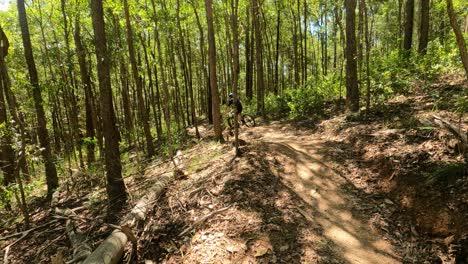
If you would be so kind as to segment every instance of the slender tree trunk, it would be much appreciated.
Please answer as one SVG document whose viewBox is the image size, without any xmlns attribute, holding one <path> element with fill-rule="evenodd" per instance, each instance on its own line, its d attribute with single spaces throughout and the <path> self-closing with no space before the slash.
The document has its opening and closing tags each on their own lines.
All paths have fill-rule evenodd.
<svg viewBox="0 0 468 264">
<path fill-rule="evenodd" d="M 253 96 L 253 66 L 252 62 L 253 52 L 252 44 L 253 40 L 253 30 L 251 30 L 251 21 L 250 17 L 251 13 L 251 6 L 247 5 L 246 10 L 246 28 L 245 39 L 246 43 L 245 46 L 246 74 L 246 96 L 249 103 L 252 100 Z"/>
<path fill-rule="evenodd" d="M 88 73 L 88 70 L 86 64 L 86 56 L 85 51 L 82 44 L 80 32 L 80 20 L 77 15 L 75 22 L 75 30 L 74 34 L 75 46 L 77 56 L 80 69 L 81 79 L 85 94 L 85 98 L 86 130 L 86 138 L 94 139 L 95 135 L 95 131 L 93 119 L 95 115 L 94 110 L 92 106 L 92 96 L 93 98 L 91 78 Z M 88 166 L 95 162 L 95 147 L 94 143 L 88 142 L 87 147 L 87 158 Z"/>
<path fill-rule="evenodd" d="M 279 64 L 279 56 L 280 34 L 281 20 L 281 16 L 280 1 L 276 0 L 277 10 L 277 14 L 276 33 L 276 40 L 275 59 L 275 73 L 274 94 L 278 96 L 279 78 L 279 68 L 278 70 Z"/>
<path fill-rule="evenodd" d="M 188 64 L 188 72 L 189 84 L 188 82 L 189 88 L 190 98 L 191 116 L 193 124 L 195 128 L 196 137 L 200 140 L 200 135 L 198 127 L 198 123 L 196 111 L 194 94 L 193 89 L 193 80 L 192 59 L 192 46 L 190 40 L 190 38 L 188 38 L 188 52 L 187 56 Z"/>
<path fill-rule="evenodd" d="M 262 50 L 263 50 L 262 39 L 262 34 L 260 26 L 260 0 L 254 0 L 254 4 L 253 2 L 255 12 L 254 19 L 254 25 L 256 45 L 255 44 L 256 51 L 255 62 L 256 66 L 257 80 L 256 79 L 257 87 L 257 113 L 263 116 L 265 114 L 264 109 L 264 80 Z"/>
<path fill-rule="evenodd" d="M 222 134 L 221 127 L 220 104 L 217 84 L 216 59 L 215 34 L 213 24 L 213 15 L 212 0 L 205 0 L 206 13 L 208 28 L 209 59 L 210 71 L 210 79 L 212 100 L 213 122 L 214 132 L 216 140 L 223 142 L 224 140 Z"/>
<path fill-rule="evenodd" d="M 337 39 L 338 23 L 338 7 L 335 7 L 334 10 L 333 15 L 334 13 L 333 19 L 334 17 L 333 34 L 333 68 L 336 72 L 337 66 Z"/>
<path fill-rule="evenodd" d="M 425 55 L 427 50 L 428 43 L 429 37 L 429 21 L 430 17 L 429 13 L 430 7 L 430 0 L 420 0 L 421 2 L 421 16 L 420 33 L 418 51 L 421 55 Z"/>
<path fill-rule="evenodd" d="M 467 79 L 468 79 L 468 54 L 465 42 L 465 40 L 461 32 L 456 16 L 453 5 L 452 0 L 446 0 L 447 8 L 448 15 L 450 20 L 450 23 L 454 32 L 459 50 L 463 66 L 464 67 Z"/>
<path fill-rule="evenodd" d="M 238 88 L 238 80 L 240 68 L 239 63 L 239 49 L 238 26 L 238 8 L 239 0 L 231 0 L 231 25 L 233 37 L 233 84 L 232 82 L 233 88 L 233 96 L 234 104 L 235 106 L 238 99 L 239 101 Z M 239 121 L 236 113 L 234 122 L 235 130 L 235 150 L 236 156 L 240 156 L 241 154 L 239 149 L 238 138 L 238 123 Z"/>
<path fill-rule="evenodd" d="M 45 164 L 46 180 L 48 189 L 47 192 L 47 198 L 50 199 L 54 191 L 58 186 L 58 179 L 55 164 L 55 158 L 51 151 L 48 130 L 47 132 L 46 118 L 43 105 L 43 101 L 36 67 L 33 56 L 31 43 L 28 24 L 24 2 L 24 0 L 17 0 L 17 5 L 21 30 L 26 62 L 28 66 L 29 77 L 32 87 L 33 98 L 36 112 L 38 125 L 37 129 L 42 150 L 42 154 Z"/>
<path fill-rule="evenodd" d="M 73 139 L 72 146 L 77 148 L 79 156 L 80 167 L 84 167 L 84 164 L 82 152 L 82 148 L 81 144 L 82 140 L 80 134 L 79 119 L 78 100 L 76 94 L 75 95 L 76 82 L 73 69 L 73 55 L 70 47 L 70 43 L 69 37 L 70 33 L 69 28 L 69 23 L 67 18 L 66 9 L 66 0 L 61 0 L 61 10 L 63 18 L 64 37 L 65 41 L 66 54 L 66 58 L 65 62 L 67 66 L 67 75 L 68 75 L 66 79 L 68 84 L 67 90 L 68 100 L 70 104 L 69 108 L 70 110 L 71 134 Z"/>
<path fill-rule="evenodd" d="M 21 154 L 18 158 L 18 163 L 21 169 L 26 181 L 31 181 L 29 169 L 26 158 L 26 142 L 28 134 L 26 131 L 25 126 L 24 115 L 22 111 L 18 109 L 17 101 L 11 89 L 11 84 L 8 73 L 6 63 L 5 65 L 4 60 L 0 60 L 0 64 L 3 63 L 3 66 L 0 65 L 0 82 L 4 82 L 3 83 L 4 94 L 9 107 L 8 108 L 11 115 L 19 132 L 20 136 L 20 150 Z M 3 57 L 7 55 L 9 44 L 8 40 L 0 26 L 0 47 L 3 48 Z"/>
<path fill-rule="evenodd" d="M 358 80 L 362 80 L 363 72 L 362 68 L 364 60 L 363 61 L 364 49 L 364 40 L 363 42 L 364 36 L 364 17 L 363 0 L 358 0 L 358 29 L 357 46 L 358 58 L 357 56 L 358 68 Z"/>
<path fill-rule="evenodd" d="M 405 15 L 405 24 L 404 39 L 404 43 L 403 48 L 406 53 L 406 55 L 409 55 L 411 51 L 412 43 L 413 28 L 414 20 L 414 0 L 406 0 Z"/>
<path fill-rule="evenodd" d="M 309 35 L 308 32 L 308 22 L 307 18 L 308 14 L 307 9 L 307 0 L 304 0 L 303 4 L 304 12 L 304 18 L 303 16 L 304 22 L 304 50 L 303 55 L 304 53 L 303 64 L 303 84 L 307 81 L 308 75 L 307 71 L 308 67 L 308 58 L 307 53 L 308 55 L 307 46 L 307 36 Z"/>
<path fill-rule="evenodd" d="M 146 111 L 143 96 L 143 86 L 142 81 L 139 74 L 138 69 L 135 53 L 133 37 L 133 32 L 131 24 L 128 4 L 128 0 L 124 0 L 124 9 L 126 24 L 127 42 L 129 53 L 129 57 L 132 69 L 134 81 L 135 81 L 136 87 L 139 114 L 141 122 L 142 123 L 145 136 L 147 153 L 148 157 L 152 157 L 155 153 L 151 132 L 149 124 L 148 112 Z M 143 45 L 145 43 L 140 43 Z"/>
<path fill-rule="evenodd" d="M 161 112 L 162 114 L 161 105 L 161 98 L 159 82 L 158 71 L 156 64 L 156 60 L 157 61 L 155 53 L 151 51 L 152 58 L 154 62 L 153 65 L 153 70 L 155 79 L 156 93 L 155 102 L 157 107 L 158 108 L 153 111 L 155 111 L 155 115 L 157 115 L 157 125 L 156 125 L 158 137 L 160 140 L 162 136 L 162 120 Z"/>
<path fill-rule="evenodd" d="M 29 216 L 22 181 L 21 177 L 19 175 L 19 171 L 16 167 L 15 157 L 15 153 L 12 146 L 12 138 L 11 138 L 9 122 L 7 117 L 6 104 L 4 94 L 5 89 L 4 86 L 9 85 L 6 73 L 6 66 L 3 58 L 7 55 L 8 47 L 8 41 L 0 25 L 0 124 L 6 124 L 0 130 L 0 134 L 4 134 L 0 139 L 0 168 L 3 172 L 3 185 L 7 186 L 16 181 L 18 185 L 21 196 L 21 199 L 17 199 L 25 220 L 25 229 L 29 229 Z M 8 209 L 11 209 L 8 200 L 3 202 L 5 202 Z M 0 199 L 4 200 L 5 198 L 3 194 L 2 193 Z M 20 155 L 24 155 L 22 152 Z"/>
<path fill-rule="evenodd" d="M 370 92 L 371 87 L 370 78 L 370 51 L 371 47 L 369 26 L 368 15 L 368 9 L 366 5 L 366 0 L 362 0 L 364 13 L 365 22 L 365 42 L 366 70 L 366 108 L 367 114 L 369 114 L 370 108 L 371 90 Z"/>
<path fill-rule="evenodd" d="M 205 102 L 206 112 L 208 119 L 209 123 L 211 124 L 213 123 L 212 104 L 211 96 L 210 79 L 208 69 L 206 55 L 207 57 L 205 46 L 205 37 L 204 33 L 197 10 L 193 1 L 189 1 L 192 5 L 195 15 L 197 24 L 200 34 L 200 53 L 202 60 L 202 67 L 204 83 L 206 84 L 206 89 L 203 91 L 206 91 L 206 98 L 207 100 Z"/>
<path fill-rule="evenodd" d="M 346 99 L 347 107 L 350 111 L 355 112 L 359 111 L 359 94 L 358 81 L 356 59 L 356 45 L 355 22 L 355 18 L 356 0 L 345 0 L 346 16 L 346 92 Z"/>
<path fill-rule="evenodd" d="M 107 184 L 108 204 L 109 208 L 108 213 L 108 217 L 112 220 L 112 215 L 121 210 L 125 204 L 127 196 L 124 182 L 121 174 L 122 170 L 119 149 L 119 141 L 118 143 L 119 134 L 115 122 L 115 116 L 113 104 L 112 92 L 110 76 L 110 61 L 108 55 L 103 10 L 102 0 L 92 0 L 91 5 L 92 22 L 95 38 L 96 58 L 99 83 L 101 111 L 101 115 L 103 124 L 103 131 L 105 142 L 105 161 Z"/>
<path fill-rule="evenodd" d="M 161 134 L 161 129 L 159 126 L 159 118 L 157 110 L 157 99 L 155 98 L 154 87 L 154 83 L 151 64 L 149 58 L 148 51 L 146 45 L 142 45 L 144 54 L 144 56 L 148 78 L 149 84 L 148 83 L 149 89 L 149 95 L 150 103 L 148 104 L 153 111 L 154 118 L 154 122 L 156 127 L 157 133 L 158 138 L 160 138 L 162 133 Z M 140 38 L 140 43 L 145 43 L 145 39 L 146 37 L 142 34 Z M 148 40 L 148 46 L 151 47 L 150 40 Z M 155 71 L 155 76 L 157 76 L 157 73 Z M 157 77 L 156 78 L 156 86 L 157 84 Z"/>
<path fill-rule="evenodd" d="M 169 109 L 169 93 L 167 81 L 164 67 L 166 66 L 162 51 L 161 43 L 159 35 L 158 24 L 158 19 L 156 9 L 155 1 L 151 0 L 152 7 L 153 11 L 153 16 L 155 31 L 154 29 L 157 51 L 158 55 L 161 74 L 160 75 L 162 80 L 163 96 L 163 108 L 164 116 L 166 127 L 167 138 L 167 142 L 169 146 L 169 156 L 173 158 L 172 142 L 171 127 L 171 123 Z"/>
<path fill-rule="evenodd" d="M 290 8 L 293 22 L 292 21 L 293 29 L 292 35 L 293 47 L 293 55 L 294 75 L 294 79 L 295 85 L 299 85 L 300 83 L 300 74 L 299 65 L 298 44 L 298 32 L 297 34 L 298 28 L 297 21 L 295 13 L 293 8 L 290 4 Z M 255 23 L 254 26 L 255 28 Z"/>
<path fill-rule="evenodd" d="M 2 127 L 0 127 L 0 135 L 2 135 L 0 138 L 0 168 L 3 172 L 3 182 L 4 186 L 7 186 L 15 181 L 15 163 L 14 154 L 12 146 L 11 132 L 9 130 L 9 121 L 7 117 L 6 103 L 4 97 L 4 89 L 3 87 L 6 83 L 5 78 L 7 77 L 2 73 L 6 71 L 6 66 L 4 62 L 4 58 L 7 54 L 9 44 L 8 40 L 5 35 L 0 25 L 0 124 L 5 125 Z"/>
</svg>

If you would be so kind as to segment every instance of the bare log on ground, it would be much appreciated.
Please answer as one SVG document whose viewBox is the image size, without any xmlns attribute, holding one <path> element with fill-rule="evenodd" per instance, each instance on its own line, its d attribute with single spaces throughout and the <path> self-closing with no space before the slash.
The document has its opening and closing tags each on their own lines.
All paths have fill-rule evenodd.
<svg viewBox="0 0 468 264">
<path fill-rule="evenodd" d="M 432 115 L 433 119 L 433 123 L 439 126 L 440 127 L 445 129 L 452 133 L 453 135 L 459 139 L 462 143 L 467 144 L 468 142 L 467 135 L 466 133 L 462 131 L 454 125 L 442 118 L 436 115 Z"/>
<path fill-rule="evenodd" d="M 116 228 L 107 239 L 100 244 L 98 248 L 89 255 L 83 263 L 86 264 L 113 264 L 118 263 L 123 254 L 125 246 L 129 239 L 129 237 L 122 228 Z M 133 228 L 140 221 L 144 220 L 148 211 L 151 209 L 154 202 L 170 182 L 175 181 L 175 173 L 170 172 L 165 174 L 156 182 L 142 199 L 140 199 L 132 211 L 125 216 L 120 223 L 121 227 Z"/>
</svg>

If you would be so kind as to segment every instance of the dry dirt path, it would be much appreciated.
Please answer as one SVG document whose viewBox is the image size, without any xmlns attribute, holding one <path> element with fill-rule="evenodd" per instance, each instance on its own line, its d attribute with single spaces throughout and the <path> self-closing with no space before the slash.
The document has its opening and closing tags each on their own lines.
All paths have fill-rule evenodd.
<svg viewBox="0 0 468 264">
<path fill-rule="evenodd" d="M 353 185 L 332 168 L 323 154 L 323 149 L 333 147 L 327 144 L 320 138 L 309 132 L 302 132 L 289 126 L 277 123 L 249 129 L 243 132 L 244 137 L 263 146 L 268 154 L 280 160 L 284 169 L 276 175 L 309 205 L 301 211 L 310 224 L 319 224 L 323 230 L 322 235 L 333 244 L 332 252 L 342 261 L 350 263 L 400 263 L 399 258 L 388 241 L 373 228 L 368 216 L 364 216 L 355 208 L 358 201 L 355 197 L 356 190 Z"/>
</svg>

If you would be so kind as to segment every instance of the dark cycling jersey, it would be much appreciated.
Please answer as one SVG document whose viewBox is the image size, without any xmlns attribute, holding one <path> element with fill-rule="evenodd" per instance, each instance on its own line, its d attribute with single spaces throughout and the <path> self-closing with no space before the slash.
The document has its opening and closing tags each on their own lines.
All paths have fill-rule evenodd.
<svg viewBox="0 0 468 264">
<path fill-rule="evenodd" d="M 237 113 L 241 113 L 243 109 L 243 107 L 241 101 L 238 99 L 236 103 L 236 107 Z M 230 107 L 233 105 L 234 101 L 234 99 L 232 98 L 230 98 L 227 105 Z"/>
</svg>

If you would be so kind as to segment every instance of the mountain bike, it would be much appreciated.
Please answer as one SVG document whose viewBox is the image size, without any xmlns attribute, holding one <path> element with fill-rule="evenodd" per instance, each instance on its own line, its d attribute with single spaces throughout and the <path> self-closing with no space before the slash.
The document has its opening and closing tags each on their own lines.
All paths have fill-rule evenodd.
<svg viewBox="0 0 468 264">
<path fill-rule="evenodd" d="M 245 125 L 247 127 L 255 127 L 256 123 L 255 124 L 255 120 L 251 115 L 247 114 L 241 114 L 240 117 L 240 121 L 241 121 L 238 125 L 238 127 L 241 127 L 241 125 Z M 227 121 L 230 128 L 234 128 L 233 123 L 234 125 L 234 112 L 231 112 L 228 116 Z"/>
</svg>

